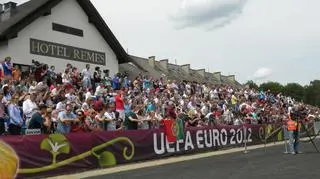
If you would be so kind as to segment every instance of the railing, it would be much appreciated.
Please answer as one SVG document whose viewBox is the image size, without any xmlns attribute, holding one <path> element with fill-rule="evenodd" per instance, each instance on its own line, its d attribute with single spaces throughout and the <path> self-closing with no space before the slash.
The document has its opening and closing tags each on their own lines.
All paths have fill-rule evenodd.
<svg viewBox="0 0 320 179">
<path fill-rule="evenodd" d="M 6 136 L 0 137 L 0 149 L 3 151 L 0 157 L 1 161 L 0 166 L 0 178 L 12 178 L 16 173 L 18 177 L 24 178 L 27 177 L 45 177 L 65 174 L 71 172 L 79 172 L 86 170 L 109 167 L 111 166 L 133 162 L 194 153 L 213 151 L 231 147 L 244 147 L 244 153 L 248 153 L 247 146 L 266 143 L 270 141 L 277 141 L 285 139 L 283 138 L 274 137 L 282 133 L 282 125 L 273 127 L 271 130 L 269 125 L 245 125 L 239 126 L 217 125 L 216 126 L 196 128 L 189 128 L 184 131 L 184 139 L 172 143 L 168 143 L 163 129 L 145 130 L 125 131 L 86 133 L 73 133 L 66 135 L 57 134 L 45 135 L 23 136 Z"/>
</svg>

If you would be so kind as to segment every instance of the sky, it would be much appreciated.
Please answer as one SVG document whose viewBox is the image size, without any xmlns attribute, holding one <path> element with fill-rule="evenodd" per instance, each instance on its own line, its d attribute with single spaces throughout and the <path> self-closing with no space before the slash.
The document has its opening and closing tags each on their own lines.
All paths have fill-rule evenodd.
<svg viewBox="0 0 320 179">
<path fill-rule="evenodd" d="M 305 85 L 311 81 L 320 77 L 320 26 L 318 22 L 320 16 L 320 0 L 314 0 L 133 0 L 91 0 L 94 4 L 123 47 L 129 54 L 143 57 L 156 56 L 156 60 L 167 59 L 172 63 L 182 64 L 191 64 L 191 68 L 198 69 L 204 68 L 210 72 L 220 72 L 224 75 L 236 75 L 236 79 L 243 83 L 250 79 L 258 83 L 269 81 L 277 81 L 283 84 L 295 82 Z M 27 0 L 19 0 L 22 2 Z"/>
</svg>

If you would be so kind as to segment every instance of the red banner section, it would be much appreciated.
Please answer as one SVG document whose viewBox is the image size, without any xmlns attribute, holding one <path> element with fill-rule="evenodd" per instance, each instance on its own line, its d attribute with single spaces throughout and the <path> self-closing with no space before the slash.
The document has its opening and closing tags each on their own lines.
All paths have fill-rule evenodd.
<svg viewBox="0 0 320 179">
<path fill-rule="evenodd" d="M 66 135 L 56 134 L 32 136 L 8 136 L 0 138 L 0 149 L 1 153 L 0 158 L 0 178 L 13 178 L 14 175 L 18 178 L 33 177 L 45 177 L 78 172 L 86 170 L 108 167 L 131 162 L 154 159 L 183 154 L 210 151 L 214 151 L 226 147 L 243 146 L 244 141 L 247 140 L 248 145 L 263 143 L 264 133 L 264 127 L 261 125 L 240 127 L 232 126 L 219 126 L 204 128 L 192 128 L 185 131 L 183 140 L 179 140 L 174 143 L 168 143 L 163 130 L 147 130 L 125 131 L 110 132 L 88 133 L 74 133 Z"/>
</svg>

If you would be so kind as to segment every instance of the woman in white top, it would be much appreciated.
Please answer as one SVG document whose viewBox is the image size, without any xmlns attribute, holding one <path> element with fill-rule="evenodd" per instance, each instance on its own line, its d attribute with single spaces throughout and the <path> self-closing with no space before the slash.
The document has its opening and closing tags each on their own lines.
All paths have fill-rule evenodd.
<svg viewBox="0 0 320 179">
<path fill-rule="evenodd" d="M 105 119 L 104 119 L 107 124 L 107 130 L 110 131 L 115 131 L 120 129 L 117 129 L 117 121 L 116 116 L 114 112 L 115 108 L 114 104 L 108 104 L 108 106 L 106 112 L 104 114 Z"/>
<path fill-rule="evenodd" d="M 71 83 L 71 78 L 69 70 L 70 69 L 66 69 L 62 75 L 62 82 L 65 83 Z"/>
</svg>

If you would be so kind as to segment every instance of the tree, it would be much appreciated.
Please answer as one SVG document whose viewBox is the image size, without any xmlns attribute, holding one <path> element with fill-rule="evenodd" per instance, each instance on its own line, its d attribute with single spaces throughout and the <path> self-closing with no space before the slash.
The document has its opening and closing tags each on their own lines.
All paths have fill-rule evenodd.
<svg viewBox="0 0 320 179">
<path fill-rule="evenodd" d="M 250 80 L 246 82 L 248 83 L 244 84 L 249 87 L 251 89 L 256 89 L 256 91 L 259 87 L 258 86 L 254 81 Z"/>
<path fill-rule="evenodd" d="M 279 93 L 283 92 L 284 86 L 277 82 L 268 82 L 266 83 L 262 83 L 259 88 L 261 90 L 265 91 L 269 90 L 273 93 Z"/>
<path fill-rule="evenodd" d="M 316 106 L 320 106 L 320 80 L 313 80 L 315 81 L 311 81 L 309 85 L 305 87 L 305 102 L 308 104 Z"/>
<path fill-rule="evenodd" d="M 304 98 L 305 91 L 304 87 L 297 83 L 288 83 L 285 87 L 284 85 L 283 91 L 284 95 L 289 96 L 293 98 L 297 101 L 301 101 L 305 99 Z"/>
</svg>

